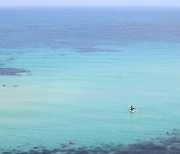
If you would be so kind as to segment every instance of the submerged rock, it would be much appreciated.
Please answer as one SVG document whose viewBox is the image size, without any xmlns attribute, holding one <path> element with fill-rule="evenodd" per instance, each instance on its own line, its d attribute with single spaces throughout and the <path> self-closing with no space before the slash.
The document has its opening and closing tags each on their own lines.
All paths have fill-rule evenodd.
<svg viewBox="0 0 180 154">
<path fill-rule="evenodd" d="M 8 75 L 13 76 L 19 75 L 23 73 L 29 73 L 30 71 L 22 69 L 10 68 L 0 68 L 0 76 Z"/>
</svg>

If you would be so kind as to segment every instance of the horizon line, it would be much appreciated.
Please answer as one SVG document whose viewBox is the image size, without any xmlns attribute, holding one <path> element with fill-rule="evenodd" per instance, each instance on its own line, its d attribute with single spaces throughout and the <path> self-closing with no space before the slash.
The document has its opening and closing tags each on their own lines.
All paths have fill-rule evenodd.
<svg viewBox="0 0 180 154">
<path fill-rule="evenodd" d="M 91 7 L 104 7 L 109 8 L 113 7 L 120 8 L 124 7 L 137 8 L 180 8 L 179 4 L 178 6 L 173 5 L 167 6 L 169 5 L 18 5 L 14 6 L 10 5 L 9 6 L 5 5 L 3 7 L 3 5 L 1 6 L 0 4 L 0 8 L 47 8 L 54 7 L 58 8 L 63 7 L 72 7 L 70 8 L 75 7 L 73 8 L 78 7 L 86 7 L 84 8 Z"/>
</svg>

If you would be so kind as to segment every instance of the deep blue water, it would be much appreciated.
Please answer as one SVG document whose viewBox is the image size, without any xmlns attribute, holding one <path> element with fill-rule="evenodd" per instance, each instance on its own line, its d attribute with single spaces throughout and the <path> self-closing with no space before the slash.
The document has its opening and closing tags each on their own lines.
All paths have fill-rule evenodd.
<svg viewBox="0 0 180 154">
<path fill-rule="evenodd" d="M 106 41 L 105 43 L 114 44 L 120 44 L 124 41 L 135 41 L 168 42 L 179 43 L 180 39 L 180 30 L 179 32 L 180 23 L 179 8 L 165 8 L 167 9 L 159 8 L 33 8 L 12 8 L 10 9 L 1 9 L 0 12 L 1 34 L 0 32 L 1 47 L 46 47 L 55 48 L 68 47 L 73 48 L 78 51 L 92 51 L 94 46 L 98 43 Z"/>
<path fill-rule="evenodd" d="M 75 7 L 57 8 L 0 8 L 0 122 L 0 148 L 2 152 L 13 149 L 21 151 L 26 151 L 35 147 L 34 150 L 41 149 L 40 145 L 45 147 L 44 149 L 54 149 L 55 151 L 45 151 L 50 153 L 61 152 L 67 152 L 69 148 L 97 146 L 101 148 L 90 149 L 104 153 L 107 149 L 113 152 L 121 150 L 132 153 L 132 151 L 139 153 L 158 153 L 163 153 L 168 150 L 175 153 L 180 151 L 179 147 L 180 143 L 179 135 L 180 123 L 180 94 L 180 9 L 176 8 L 129 8 Z M 132 115 L 128 110 L 128 105 L 133 105 L 139 110 Z M 70 146 L 67 144 L 71 139 L 75 144 Z M 65 151 L 61 151 L 63 148 L 63 144 L 68 147 Z M 74 151 L 70 148 L 69 152 L 73 153 Z M 138 149 L 136 152 L 133 148 Z"/>
</svg>

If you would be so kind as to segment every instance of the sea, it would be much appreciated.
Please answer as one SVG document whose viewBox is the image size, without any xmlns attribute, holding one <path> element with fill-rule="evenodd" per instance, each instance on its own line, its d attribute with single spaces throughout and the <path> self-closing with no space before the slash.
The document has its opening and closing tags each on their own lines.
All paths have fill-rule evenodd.
<svg viewBox="0 0 180 154">
<path fill-rule="evenodd" d="M 164 154 L 168 152 L 173 154 L 180 153 L 180 8 L 162 7 L 70 7 L 22 7 L 0 8 L 0 153 L 58 153 L 80 154 L 97 153 L 111 153 Z M 133 113 L 129 112 L 129 105 L 136 108 L 137 112 Z"/>
</svg>

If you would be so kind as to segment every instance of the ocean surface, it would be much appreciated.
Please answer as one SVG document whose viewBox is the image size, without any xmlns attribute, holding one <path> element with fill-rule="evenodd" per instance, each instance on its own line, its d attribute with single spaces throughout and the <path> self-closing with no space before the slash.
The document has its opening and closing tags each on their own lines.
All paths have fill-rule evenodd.
<svg viewBox="0 0 180 154">
<path fill-rule="evenodd" d="M 0 8 L 0 153 L 7 152 L 13 153 L 38 151 L 51 153 L 82 152 L 103 150 L 116 151 L 124 149 L 128 151 L 134 148 L 134 152 L 139 148 L 139 153 L 145 151 L 152 153 L 158 149 L 160 153 L 165 151 L 180 152 L 180 111 L 180 8 L 130 8 L 112 7 L 108 8 L 98 7 L 55 7 L 53 8 Z M 132 105 L 139 111 L 132 114 L 129 111 L 128 105 Z M 69 146 L 69 141 L 75 143 Z"/>
</svg>

